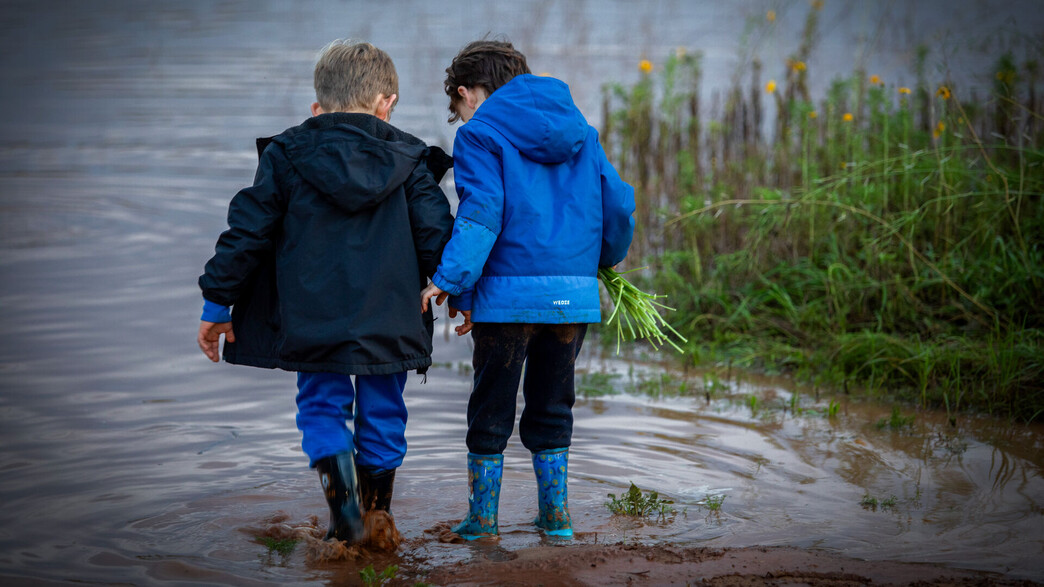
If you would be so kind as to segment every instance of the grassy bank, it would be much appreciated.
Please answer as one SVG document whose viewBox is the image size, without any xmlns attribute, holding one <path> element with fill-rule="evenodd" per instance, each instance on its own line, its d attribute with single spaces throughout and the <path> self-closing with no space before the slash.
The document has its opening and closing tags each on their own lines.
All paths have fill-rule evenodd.
<svg viewBox="0 0 1044 587">
<path fill-rule="evenodd" d="M 833 81 L 823 96 L 810 96 L 808 58 L 815 45 L 818 11 L 812 6 L 797 52 L 764 68 L 757 59 L 709 109 L 700 100 L 700 54 L 680 50 L 657 68 L 643 61 L 641 81 L 631 86 L 613 86 L 606 89 L 601 137 L 611 160 L 636 190 L 638 228 L 628 267 L 647 266 L 641 286 L 668 295 L 671 325 L 688 338 L 686 360 L 786 371 L 825 387 L 887 395 L 957 412 L 973 409 L 1024 420 L 1044 418 L 1044 238 L 1044 122 L 1038 63 L 1006 53 L 996 57 L 990 94 L 981 96 L 925 74 L 929 53 L 921 50 L 914 84 L 904 88 L 863 70 Z M 762 69 L 783 72 L 770 78 Z"/>
</svg>

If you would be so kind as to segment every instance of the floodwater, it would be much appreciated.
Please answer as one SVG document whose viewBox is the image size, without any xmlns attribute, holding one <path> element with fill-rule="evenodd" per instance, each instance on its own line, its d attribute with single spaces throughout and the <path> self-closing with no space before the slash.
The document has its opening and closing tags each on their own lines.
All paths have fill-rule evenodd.
<svg viewBox="0 0 1044 587">
<path fill-rule="evenodd" d="M 209 363 L 194 343 L 201 301 L 195 281 L 213 246 L 231 195 L 253 177 L 254 139 L 300 122 L 311 100 L 310 69 L 315 50 L 334 37 L 366 38 L 388 49 L 399 66 L 403 96 L 392 121 L 433 143 L 451 146 L 452 128 L 445 124 L 440 72 L 463 42 L 490 32 L 505 32 L 529 53 L 534 69 L 566 77 L 591 120 L 598 120 L 601 82 L 635 80 L 637 57 L 659 58 L 680 45 L 705 51 L 709 79 L 727 79 L 746 18 L 774 7 L 792 32 L 804 17 L 805 3 L 619 2 L 478 2 L 296 3 L 228 1 L 162 4 L 6 2 L 0 15 L 0 133 L 0 580 L 121 584 L 326 584 L 357 578 L 358 566 L 311 564 L 300 550 L 284 557 L 254 541 L 278 518 L 297 525 L 327 514 L 315 474 L 307 468 L 294 422 L 293 374 Z M 649 360 L 617 359 L 592 338 L 581 357 L 569 500 L 579 543 L 628 541 L 703 546 L 788 545 L 826 550 L 864 559 L 932 562 L 1044 581 L 1044 428 L 966 417 L 950 427 L 943 415 L 902 411 L 916 420 L 898 429 L 876 426 L 892 408 L 817 393 L 791 383 L 725 372 L 677 372 Z M 468 342 L 439 329 L 428 382 L 412 374 L 407 386 L 409 453 L 397 477 L 394 509 L 405 543 L 397 558 L 375 561 L 377 569 L 393 562 L 419 570 L 491 553 L 439 542 L 425 529 L 463 516 L 466 499 L 464 416 L 470 383 Z M 1033 3 L 969 2 L 942 22 L 928 20 L 933 4 L 828 3 L 824 9 L 823 63 L 849 69 L 856 55 L 828 50 L 883 22 L 881 11 L 893 10 L 907 27 L 876 38 L 879 45 L 900 47 L 880 58 L 881 67 L 894 72 L 913 39 L 904 35 L 977 25 L 1042 27 Z M 527 454 L 515 437 L 506 452 L 499 553 L 542 543 L 532 524 L 536 491 Z M 631 482 L 673 500 L 676 515 L 642 523 L 612 516 L 606 494 L 626 492 Z M 766 52 L 789 48 L 793 34 L 762 40 Z"/>
</svg>

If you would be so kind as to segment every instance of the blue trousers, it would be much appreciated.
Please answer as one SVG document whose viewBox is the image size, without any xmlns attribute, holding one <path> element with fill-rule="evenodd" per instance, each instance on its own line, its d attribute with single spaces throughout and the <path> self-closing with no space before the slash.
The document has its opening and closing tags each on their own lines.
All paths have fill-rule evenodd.
<svg viewBox="0 0 1044 587">
<path fill-rule="evenodd" d="M 408 373 L 404 372 L 388 375 L 356 375 L 353 387 L 352 376 L 334 373 L 317 373 L 299 372 L 298 376 L 297 413 L 297 425 L 302 434 L 302 446 L 313 468 L 319 459 L 352 450 L 356 451 L 355 461 L 358 467 L 378 471 L 399 468 L 406 452 L 405 431 L 408 413 L 402 396 Z M 347 425 L 354 421 L 354 431 Z"/>
<path fill-rule="evenodd" d="M 574 371 L 576 358 L 580 351 L 587 329 L 587 324 L 530 324 L 474 323 L 472 333 L 475 346 L 473 355 L 474 383 L 468 406 L 468 428 L 466 442 L 469 452 L 481 455 L 502 454 L 514 427 L 517 394 L 524 366 L 525 376 L 522 384 L 525 402 L 519 425 L 522 444 L 532 452 L 570 447 L 573 423 L 572 408 L 575 401 Z"/>
</svg>

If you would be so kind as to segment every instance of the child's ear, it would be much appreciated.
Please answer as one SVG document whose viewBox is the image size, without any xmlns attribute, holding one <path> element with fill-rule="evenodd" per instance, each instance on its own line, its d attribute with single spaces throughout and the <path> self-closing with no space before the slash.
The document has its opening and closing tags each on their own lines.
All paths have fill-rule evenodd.
<svg viewBox="0 0 1044 587">
<path fill-rule="evenodd" d="M 458 86 L 457 92 L 462 98 L 464 103 L 469 109 L 473 110 L 477 109 L 479 105 L 486 97 L 485 90 L 479 86 L 468 88 L 464 86 Z"/>
<path fill-rule="evenodd" d="M 321 114 L 325 113 L 323 109 L 318 102 L 313 102 L 311 106 L 311 110 L 312 116 L 318 116 Z"/>
<path fill-rule="evenodd" d="M 397 94 L 385 97 L 382 93 L 378 98 L 375 115 L 382 120 L 387 122 L 390 118 L 391 111 L 398 98 Z"/>
<path fill-rule="evenodd" d="M 462 86 L 458 86 L 457 91 L 458 95 L 463 99 L 464 104 L 470 108 L 474 109 L 474 101 L 472 92 L 466 86 L 460 85 Z"/>
</svg>

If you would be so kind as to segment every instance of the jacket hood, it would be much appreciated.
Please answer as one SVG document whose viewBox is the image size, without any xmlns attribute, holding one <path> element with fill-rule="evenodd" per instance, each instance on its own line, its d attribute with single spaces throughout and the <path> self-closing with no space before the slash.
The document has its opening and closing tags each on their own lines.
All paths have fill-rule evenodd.
<svg viewBox="0 0 1044 587">
<path fill-rule="evenodd" d="M 427 151 L 424 145 L 378 138 L 363 129 L 378 126 L 373 123 L 386 124 L 375 117 L 363 114 L 331 113 L 314 117 L 274 138 L 273 142 L 282 145 L 289 161 L 302 178 L 347 212 L 354 212 L 377 205 L 404 183 Z"/>
<path fill-rule="evenodd" d="M 588 123 L 573 101 L 567 84 L 554 78 L 525 74 L 517 76 L 491 94 L 479 107 L 472 119 L 489 125 L 505 136 L 512 145 L 528 158 L 543 163 L 561 163 L 571 158 L 583 145 L 589 131 Z"/>
</svg>

